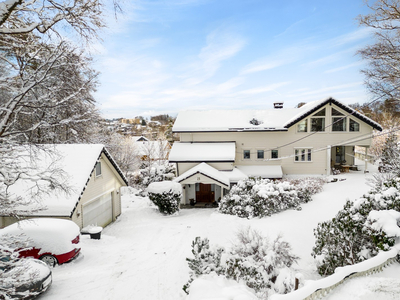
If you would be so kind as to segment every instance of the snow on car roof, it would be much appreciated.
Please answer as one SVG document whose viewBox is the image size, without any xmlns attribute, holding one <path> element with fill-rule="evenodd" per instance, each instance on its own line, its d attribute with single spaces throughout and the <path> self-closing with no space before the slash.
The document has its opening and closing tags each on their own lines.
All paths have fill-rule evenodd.
<svg viewBox="0 0 400 300">
<path fill-rule="evenodd" d="M 22 234 L 28 238 L 28 246 L 41 249 L 41 253 L 49 252 L 57 255 L 69 252 L 78 247 L 77 244 L 72 244 L 72 240 L 81 233 L 79 227 L 73 222 L 69 220 L 46 218 L 35 218 L 31 219 L 26 219 L 10 225 L 0 230 L 0 237 L 8 234 L 13 235 L 18 235 Z"/>
<path fill-rule="evenodd" d="M 44 206 L 47 209 L 32 213 L 32 215 L 49 216 L 68 216 L 70 215 L 87 183 L 93 169 L 104 147 L 102 144 L 61 144 L 59 145 L 53 145 L 49 146 L 50 150 L 55 152 L 55 155 L 51 155 L 47 152 L 42 150 L 37 151 L 38 155 L 35 159 L 39 167 L 46 168 L 52 164 L 64 172 L 65 178 L 59 178 L 71 188 L 68 193 L 57 190 L 48 194 L 42 193 L 38 202 L 34 201 L 28 205 L 33 209 Z M 33 198 L 32 189 L 36 183 L 29 180 L 19 180 L 9 188 L 9 192 L 27 199 Z M 29 207 L 22 207 L 16 209 L 25 210 Z"/>
</svg>

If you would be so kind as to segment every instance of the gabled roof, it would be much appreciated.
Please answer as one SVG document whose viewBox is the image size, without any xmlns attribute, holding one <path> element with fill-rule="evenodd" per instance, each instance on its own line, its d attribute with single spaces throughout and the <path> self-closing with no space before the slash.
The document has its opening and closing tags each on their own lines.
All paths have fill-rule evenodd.
<svg viewBox="0 0 400 300">
<path fill-rule="evenodd" d="M 332 98 L 328 98 L 308 103 L 300 108 L 288 108 L 260 110 L 218 110 L 196 111 L 180 111 L 173 127 L 173 132 L 181 133 L 188 132 L 229 132 L 252 131 L 286 131 L 297 122 L 313 113 L 328 103 L 336 105 L 355 117 L 361 120 L 376 129 L 381 131 L 382 127 L 377 123 L 346 105 Z"/>
<path fill-rule="evenodd" d="M 47 145 L 42 148 L 49 147 L 56 155 L 50 155 L 45 150 L 37 151 L 38 155 L 35 160 L 39 167 L 45 169 L 54 164 L 54 168 L 62 170 L 65 178 L 61 177 L 56 179 L 63 180 L 70 188 L 70 192 L 67 193 L 56 190 L 48 194 L 42 194 L 40 197 L 40 202 L 29 204 L 33 209 L 37 208 L 46 207 L 47 209 L 39 211 L 31 215 L 50 216 L 60 216 L 69 217 L 76 207 L 90 179 L 91 175 L 94 170 L 96 163 L 100 158 L 103 153 L 107 158 L 124 184 L 128 185 L 127 180 L 114 160 L 104 146 L 100 144 L 61 144 L 57 145 Z M 31 198 L 30 189 L 36 184 L 28 180 L 19 180 L 16 184 L 10 187 L 10 192 L 21 197 Z M 20 208 L 26 211 L 27 207 Z M 57 157 L 56 161 L 53 160 Z"/>
<path fill-rule="evenodd" d="M 189 142 L 175 142 L 173 145 L 169 155 L 169 161 L 172 162 L 235 162 L 235 142 L 197 142 L 193 143 Z"/>
<path fill-rule="evenodd" d="M 216 169 L 206 163 L 203 162 L 190 169 L 178 177 L 174 179 L 174 181 L 180 183 L 189 178 L 197 174 L 201 174 L 209 178 L 222 184 L 227 188 L 229 188 L 230 184 L 230 180 L 229 179 L 223 172 Z"/>
<path fill-rule="evenodd" d="M 307 117 L 315 112 L 327 104 L 334 104 L 342 109 L 348 113 L 348 114 L 361 120 L 377 130 L 382 131 L 381 125 L 371 119 L 360 113 L 348 106 L 332 98 L 328 98 L 328 99 L 312 102 L 305 105 L 301 107 L 303 109 L 299 113 L 294 116 L 289 120 L 288 120 L 284 126 L 285 128 L 289 128 L 301 120 Z"/>
</svg>

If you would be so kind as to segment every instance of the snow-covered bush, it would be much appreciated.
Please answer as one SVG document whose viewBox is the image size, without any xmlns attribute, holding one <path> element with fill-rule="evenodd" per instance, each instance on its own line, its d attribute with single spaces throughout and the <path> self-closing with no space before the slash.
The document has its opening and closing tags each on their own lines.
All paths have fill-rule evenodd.
<svg viewBox="0 0 400 300">
<path fill-rule="evenodd" d="M 294 289 L 294 271 L 291 267 L 294 262 L 298 259 L 291 251 L 290 245 L 279 236 L 272 242 L 256 231 L 249 228 L 238 232 L 237 237 L 237 241 L 228 252 L 222 248 L 210 249 L 208 239 L 203 239 L 197 238 L 192 244 L 194 259 L 187 259 L 191 270 L 189 282 L 184 287 L 185 292 L 189 292 L 190 283 L 196 278 L 212 272 L 230 279 L 243 282 L 249 287 L 253 289 L 259 297 L 265 299 L 268 295 L 276 293 L 287 293 Z"/>
<path fill-rule="evenodd" d="M 327 180 L 321 177 L 306 177 L 308 178 L 289 179 L 285 179 L 282 181 L 286 181 L 295 186 L 296 191 L 297 189 L 298 196 L 301 202 L 307 203 L 307 202 L 311 201 L 311 196 L 318 193 L 322 191 L 323 187 Z"/>
<path fill-rule="evenodd" d="M 148 187 L 148 195 L 150 200 L 158 207 L 160 212 L 166 214 L 173 214 L 178 211 L 182 196 L 182 189 L 180 184 L 176 182 L 168 181 L 164 181 L 160 182 L 155 182 L 151 183 Z"/>
<path fill-rule="evenodd" d="M 328 275 L 333 273 L 336 267 L 348 265 L 357 263 L 376 255 L 379 250 L 388 250 L 393 244 L 393 239 L 380 232 L 372 230 L 367 221 L 370 211 L 391 210 L 400 211 L 400 185 L 399 180 L 394 180 L 389 183 L 380 191 L 377 189 L 372 190 L 361 198 L 355 201 L 347 201 L 344 207 L 332 220 L 321 223 L 320 222 L 314 232 L 316 239 L 312 254 L 318 261 L 318 272 L 322 275 Z"/>
<path fill-rule="evenodd" d="M 159 165 L 154 163 L 152 166 L 141 169 L 134 175 L 133 181 L 134 185 L 143 190 L 148 187 L 151 183 L 172 180 L 175 176 L 175 169 L 173 165 L 166 163 Z"/>
<path fill-rule="evenodd" d="M 300 202 L 295 186 L 288 182 L 275 181 L 275 182 L 267 179 L 251 178 L 250 179 L 239 181 L 238 184 L 232 187 L 228 195 L 224 196 L 220 203 L 219 211 L 226 214 L 236 215 L 240 217 L 247 218 L 270 216 L 275 213 L 291 208 L 296 208 L 299 206 Z"/>
<path fill-rule="evenodd" d="M 189 281 L 183 286 L 183 290 L 187 293 L 189 293 L 189 288 L 194 279 L 201 275 L 208 274 L 214 272 L 219 275 L 219 274 L 223 273 L 223 269 L 221 266 L 221 256 L 224 250 L 223 248 L 210 249 L 209 240 L 205 238 L 196 237 L 194 241 L 192 241 L 192 253 L 195 258 L 185 258 L 188 262 L 189 268 L 191 269 Z"/>
</svg>

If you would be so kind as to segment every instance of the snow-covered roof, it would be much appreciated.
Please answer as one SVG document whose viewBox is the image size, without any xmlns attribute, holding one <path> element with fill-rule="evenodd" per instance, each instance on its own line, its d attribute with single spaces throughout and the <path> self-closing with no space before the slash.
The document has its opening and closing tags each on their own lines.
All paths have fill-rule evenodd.
<svg viewBox="0 0 400 300">
<path fill-rule="evenodd" d="M 52 155 L 47 151 L 38 151 L 35 160 L 39 167 L 45 169 L 52 165 L 52 168 L 62 169 L 64 178 L 58 178 L 66 183 L 70 189 L 68 193 L 57 190 L 53 192 L 40 194 L 40 202 L 31 201 L 32 210 L 41 206 L 47 208 L 31 214 L 41 216 L 70 216 L 79 200 L 85 188 L 97 162 L 102 152 L 107 157 L 123 181 L 127 184 L 127 182 L 121 171 L 107 150 L 100 144 L 60 144 L 47 146 L 56 154 Z M 30 190 L 36 183 L 29 180 L 19 180 L 9 188 L 9 192 L 15 195 L 29 200 L 32 196 Z M 25 211 L 27 206 L 20 208 Z"/>
<path fill-rule="evenodd" d="M 264 166 L 256 165 L 252 165 L 250 166 L 237 166 L 238 169 L 250 177 L 274 178 L 282 178 L 283 174 L 281 165 L 272 165 Z"/>
<path fill-rule="evenodd" d="M 230 183 L 230 181 L 228 177 L 222 172 L 203 162 L 190 169 L 178 177 L 174 179 L 174 181 L 180 183 L 196 174 L 201 174 L 214 180 L 221 183 L 227 187 L 229 187 Z"/>
<path fill-rule="evenodd" d="M 229 178 L 231 184 L 232 183 L 236 183 L 241 180 L 244 180 L 248 178 L 248 175 L 247 175 L 237 168 L 236 167 L 232 170 L 227 171 L 223 170 L 219 171 Z"/>
<path fill-rule="evenodd" d="M 365 122 L 378 130 L 382 130 L 382 126 L 346 105 L 332 98 L 324 99 L 307 103 L 299 108 L 268 109 L 264 110 L 217 110 L 195 111 L 180 111 L 173 127 L 173 132 L 209 132 L 232 131 L 285 131 L 296 123 L 314 112 L 323 106 L 329 103 L 333 103 L 349 113 Z"/>
<path fill-rule="evenodd" d="M 235 142 L 225 142 L 221 143 L 209 142 L 194 143 L 186 142 L 175 142 L 173 145 L 169 155 L 169 161 L 172 162 L 234 162 L 235 158 Z"/>
</svg>

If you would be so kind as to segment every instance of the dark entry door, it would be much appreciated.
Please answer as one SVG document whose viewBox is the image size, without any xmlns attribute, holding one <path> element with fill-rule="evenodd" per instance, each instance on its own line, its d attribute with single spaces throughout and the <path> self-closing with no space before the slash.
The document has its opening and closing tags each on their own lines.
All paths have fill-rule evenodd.
<svg viewBox="0 0 400 300">
<path fill-rule="evenodd" d="M 336 146 L 336 158 L 335 162 L 338 163 L 343 163 L 345 160 L 345 147 L 343 146 Z"/>
<path fill-rule="evenodd" d="M 197 187 L 196 188 L 196 202 L 205 202 L 210 203 L 214 202 L 214 193 L 211 188 L 211 184 L 205 184 L 199 183 Z"/>
</svg>

